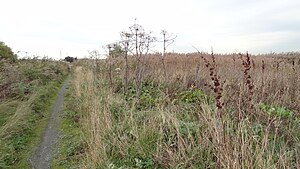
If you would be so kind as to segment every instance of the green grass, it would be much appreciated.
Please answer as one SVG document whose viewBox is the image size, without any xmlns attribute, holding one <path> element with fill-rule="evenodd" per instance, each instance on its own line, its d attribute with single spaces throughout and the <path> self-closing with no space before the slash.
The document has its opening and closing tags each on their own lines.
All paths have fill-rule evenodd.
<svg viewBox="0 0 300 169">
<path fill-rule="evenodd" d="M 15 100 L 11 100 L 0 104 L 0 117 L 1 115 L 0 122 L 0 127 L 2 127 L 6 122 L 9 118 L 10 117 L 13 115 L 17 108 L 19 104 L 19 102 Z"/>
<path fill-rule="evenodd" d="M 52 82 L 46 86 L 42 87 L 37 91 L 38 95 L 36 96 L 31 104 L 29 113 L 25 114 L 21 122 L 16 123 L 16 125 L 6 131 L 8 136 L 4 139 L 1 139 L 1 143 L 6 146 L 1 148 L 1 152 L 2 156 L 1 158 L 2 162 L 0 162 L 3 166 L 0 167 L 6 168 L 10 167 L 19 168 L 30 168 L 29 162 L 28 160 L 34 151 L 35 148 L 41 140 L 40 140 L 48 121 L 51 112 L 52 106 L 55 100 L 60 88 L 62 84 L 57 82 Z"/>
</svg>

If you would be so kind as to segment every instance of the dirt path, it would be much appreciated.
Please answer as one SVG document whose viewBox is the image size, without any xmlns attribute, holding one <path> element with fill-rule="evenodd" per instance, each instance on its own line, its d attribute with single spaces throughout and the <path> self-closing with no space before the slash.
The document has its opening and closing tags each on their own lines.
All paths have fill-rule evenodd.
<svg viewBox="0 0 300 169">
<path fill-rule="evenodd" d="M 66 91 L 69 77 L 65 82 L 63 86 L 60 91 L 56 101 L 53 107 L 51 116 L 49 120 L 48 124 L 43 136 L 42 141 L 34 154 L 29 160 L 31 164 L 33 169 L 50 169 L 53 156 L 55 153 L 55 149 L 56 149 L 59 138 L 59 131 L 60 119 L 59 114 L 61 111 L 63 105 L 64 99 L 64 95 Z"/>
</svg>

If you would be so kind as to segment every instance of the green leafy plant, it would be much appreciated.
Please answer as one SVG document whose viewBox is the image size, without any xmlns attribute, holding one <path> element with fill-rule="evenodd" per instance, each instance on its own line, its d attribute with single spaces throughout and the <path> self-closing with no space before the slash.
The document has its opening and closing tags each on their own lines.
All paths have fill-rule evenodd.
<svg viewBox="0 0 300 169">
<path fill-rule="evenodd" d="M 152 158 L 148 157 L 148 158 L 142 160 L 137 158 L 135 158 L 135 160 L 136 164 L 135 164 L 137 168 L 154 168 L 154 163 Z"/>
<path fill-rule="evenodd" d="M 140 92 L 139 103 L 137 107 L 137 109 L 142 110 L 151 108 L 161 101 L 161 97 L 164 86 L 165 85 L 159 84 L 151 80 L 149 80 L 142 83 L 141 91 Z M 136 90 L 135 86 L 131 82 L 127 91 L 125 99 L 130 102 L 138 98 L 136 94 Z"/>
<path fill-rule="evenodd" d="M 270 115 L 272 115 L 283 118 L 289 118 L 293 116 L 293 111 L 292 111 L 287 108 L 283 106 L 280 106 L 274 107 L 265 103 L 261 103 L 259 106 L 260 109 L 265 112 L 269 114 Z"/>
<path fill-rule="evenodd" d="M 209 103 L 211 102 L 211 98 L 202 91 L 203 90 L 197 89 L 191 89 L 184 91 L 179 94 L 179 96 L 180 100 L 186 103 L 197 103 L 205 101 Z"/>
</svg>

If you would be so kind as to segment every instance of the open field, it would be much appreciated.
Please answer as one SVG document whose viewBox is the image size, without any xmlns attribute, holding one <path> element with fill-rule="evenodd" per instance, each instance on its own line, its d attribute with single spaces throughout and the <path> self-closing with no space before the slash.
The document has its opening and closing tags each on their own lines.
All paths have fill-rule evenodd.
<svg viewBox="0 0 300 169">
<path fill-rule="evenodd" d="M 66 150 L 57 156 L 56 167 L 67 168 L 72 167 L 77 168 L 300 168 L 300 162 L 300 106 L 300 59 L 298 53 L 291 56 L 253 56 L 245 54 L 217 55 L 194 53 L 196 54 L 169 54 L 164 57 L 164 67 L 160 56 L 148 55 L 143 57 L 139 60 L 133 57 L 129 57 L 127 67 L 124 58 L 111 58 L 103 60 L 81 60 L 73 65 L 72 77 L 69 95 L 64 117 L 65 131 L 61 146 Z"/>
<path fill-rule="evenodd" d="M 300 0 L 270 1 L 215 0 L 211 1 L 153 0 L 149 1 L 127 0 L 102 1 L 98 0 L 72 1 L 38 1 L 34 0 L 20 1 L 1 1 L 0 22 L 0 169 L 180 169 L 300 169 Z"/>
</svg>

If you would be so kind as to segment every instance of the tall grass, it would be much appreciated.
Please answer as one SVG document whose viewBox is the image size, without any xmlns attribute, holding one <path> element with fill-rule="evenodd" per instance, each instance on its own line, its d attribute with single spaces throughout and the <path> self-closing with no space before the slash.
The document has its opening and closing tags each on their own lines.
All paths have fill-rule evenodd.
<svg viewBox="0 0 300 169">
<path fill-rule="evenodd" d="M 80 110 L 82 112 L 81 117 L 81 121 L 80 123 L 85 132 L 84 132 L 88 148 L 87 148 L 89 153 L 86 154 L 87 163 L 86 168 L 96 168 L 96 166 L 102 165 L 107 159 L 105 151 L 104 137 L 106 132 L 111 128 L 111 122 L 110 115 L 107 110 L 109 105 L 105 103 L 110 96 L 105 93 L 101 93 L 107 90 L 98 90 L 96 84 L 95 77 L 92 71 L 83 67 L 76 67 L 74 73 L 74 85 L 75 89 L 76 97 L 80 98 L 81 105 Z"/>
<path fill-rule="evenodd" d="M 291 64 L 290 60 L 295 58 L 260 57 L 234 54 L 228 56 L 212 55 L 200 54 L 177 55 L 173 54 L 165 56 L 165 65 L 169 77 L 165 78 L 163 69 L 157 56 L 145 56 L 143 68 L 144 73 L 141 85 L 140 96 L 136 96 L 134 82 L 134 66 L 129 66 L 128 89 L 124 95 L 123 73 L 115 72 L 108 74 L 108 68 L 105 60 L 95 64 L 93 60 L 82 62 L 78 64 L 74 71 L 73 85 L 75 89 L 75 94 L 78 99 L 78 105 L 75 109 L 80 113 L 79 123 L 84 134 L 83 138 L 88 145 L 84 153 L 85 157 L 83 168 L 299 168 L 300 164 L 299 103 L 299 76 L 299 65 Z M 206 84 L 215 85 L 216 77 L 223 83 L 222 90 L 214 91 L 215 88 Z M 119 59 L 113 66 L 122 68 L 123 60 Z M 222 107 L 216 102 L 220 95 L 222 99 Z M 214 70 L 210 69 L 207 63 L 214 64 Z M 135 65 L 134 60 L 129 59 L 129 65 Z M 113 77 L 113 83 L 109 82 L 109 77 Z M 281 64 L 277 67 L 276 61 L 281 61 Z M 218 116 L 221 110 L 222 116 Z"/>
</svg>

